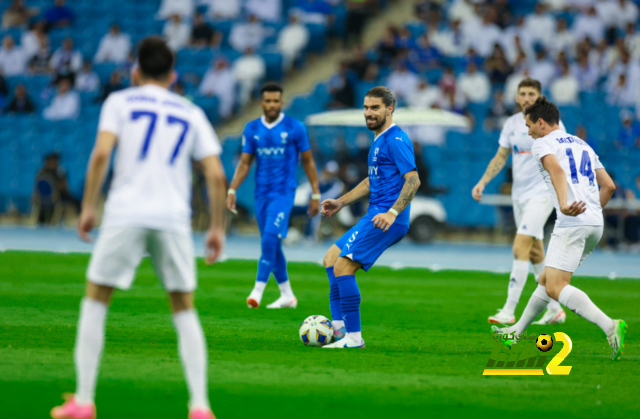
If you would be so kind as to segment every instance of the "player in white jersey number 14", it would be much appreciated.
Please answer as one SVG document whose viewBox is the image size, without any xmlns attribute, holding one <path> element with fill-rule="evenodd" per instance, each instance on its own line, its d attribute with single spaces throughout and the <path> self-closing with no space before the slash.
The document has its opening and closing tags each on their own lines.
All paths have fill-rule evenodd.
<svg viewBox="0 0 640 419">
<path fill-rule="evenodd" d="M 543 243 L 545 224 L 554 208 L 551 197 L 531 152 L 534 140 L 529 134 L 523 113 L 519 112 L 508 118 L 504 125 L 500 135 L 498 152 L 489 165 L 485 173 L 472 192 L 473 198 L 480 202 L 485 187 L 500 171 L 504 166 L 508 157 L 512 155 L 513 186 L 511 192 L 517 232 L 513 245 L 514 260 L 508 288 L 507 302 L 498 312 L 488 318 L 489 323 L 510 324 L 516 322 L 515 309 L 527 280 L 530 261 L 533 266 L 534 276 L 537 282 L 545 266 L 545 259 Z M 516 97 L 516 101 L 523 110 L 535 102 L 541 93 L 541 84 L 537 80 L 526 78 L 519 83 Z M 557 301 L 551 300 L 547 311 L 537 324 L 563 323 L 566 315 Z M 560 121 L 560 129 L 564 132 L 564 127 Z"/>
<path fill-rule="evenodd" d="M 94 397 L 100 361 L 105 339 L 105 326 L 109 303 L 115 289 L 127 290 L 132 284 L 138 264 L 147 253 L 159 278 L 168 294 L 173 314 L 173 322 L 178 335 L 178 346 L 189 389 L 189 419 L 215 419 L 209 405 L 207 386 L 207 351 L 206 340 L 193 302 L 196 285 L 195 261 L 191 228 L 191 160 L 201 162 L 207 184 L 211 209 L 211 223 L 206 241 L 208 250 L 207 263 L 214 263 L 221 253 L 224 245 L 224 191 L 225 177 L 219 157 L 221 149 L 214 131 L 201 109 L 167 89 L 174 80 L 173 72 L 174 54 L 163 39 L 150 37 L 142 40 L 138 48 L 138 66 L 132 74 L 133 87 L 111 93 L 102 108 L 97 138 L 87 170 L 86 183 L 78 229 L 81 239 L 87 240 L 95 222 L 96 206 L 114 148 L 118 147 L 115 159 L 113 179 L 111 183 L 100 230 L 89 264 L 86 293 L 81 306 L 74 357 L 77 376 L 76 391 L 63 405 L 51 409 L 53 419 L 96 419 Z"/>
<path fill-rule="evenodd" d="M 558 130 L 559 112 L 557 107 L 543 96 L 525 110 L 526 120 L 530 135 L 536 139 L 532 151 L 542 175 L 553 197 L 557 215 L 557 220 L 549 246 L 547 263 L 539 282 L 520 319 L 514 326 L 499 330 L 505 333 L 522 333 L 544 309 L 551 298 L 555 299 L 575 313 L 600 327 L 606 335 L 613 350 L 612 359 L 617 361 L 623 353 L 626 324 L 623 320 L 613 320 L 592 302 L 586 293 L 570 284 L 573 272 L 594 250 L 602 236 L 604 223 L 602 211 L 610 199 L 615 189 L 615 185 L 591 147 L 581 139 Z"/>
</svg>

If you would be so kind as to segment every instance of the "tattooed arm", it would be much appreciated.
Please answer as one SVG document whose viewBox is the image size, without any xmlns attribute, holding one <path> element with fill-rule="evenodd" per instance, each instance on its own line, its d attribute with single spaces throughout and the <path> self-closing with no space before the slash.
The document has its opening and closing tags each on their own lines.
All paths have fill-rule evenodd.
<svg viewBox="0 0 640 419">
<path fill-rule="evenodd" d="M 392 208 L 394 210 L 399 214 L 411 203 L 421 183 L 419 179 L 417 171 L 414 170 L 407 173 L 403 176 L 405 179 L 405 183 L 398 198 Z M 393 223 L 394 223 L 397 216 L 392 212 L 391 212 L 377 214 L 372 220 L 374 227 L 379 228 L 386 232 Z"/>
<path fill-rule="evenodd" d="M 472 193 L 473 198 L 477 201 L 481 200 L 484 189 L 487 184 L 502 170 L 511 151 L 511 149 L 500 146 L 496 154 L 489 164 L 483 176 L 475 187 L 473 188 Z"/>
</svg>

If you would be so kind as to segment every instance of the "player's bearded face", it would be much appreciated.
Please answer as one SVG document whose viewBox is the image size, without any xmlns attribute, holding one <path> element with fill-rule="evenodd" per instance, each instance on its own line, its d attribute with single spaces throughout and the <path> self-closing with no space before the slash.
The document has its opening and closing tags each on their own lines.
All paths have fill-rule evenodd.
<svg viewBox="0 0 640 419">
<path fill-rule="evenodd" d="M 283 106 L 282 96 L 280 92 L 264 92 L 262 96 L 261 103 L 265 116 L 270 119 L 275 120 L 279 115 Z"/>
<path fill-rule="evenodd" d="M 365 112 L 364 114 L 366 122 L 367 128 L 372 131 L 375 131 L 382 127 L 386 123 L 387 113 L 387 108 L 380 99 L 374 98 L 375 102 L 366 103 L 372 99 L 367 97 L 365 100 Z"/>
<path fill-rule="evenodd" d="M 540 95 L 540 94 L 535 88 L 531 87 L 521 87 L 518 91 L 516 98 L 517 103 L 518 103 L 523 111 L 528 107 L 534 103 Z"/>
</svg>

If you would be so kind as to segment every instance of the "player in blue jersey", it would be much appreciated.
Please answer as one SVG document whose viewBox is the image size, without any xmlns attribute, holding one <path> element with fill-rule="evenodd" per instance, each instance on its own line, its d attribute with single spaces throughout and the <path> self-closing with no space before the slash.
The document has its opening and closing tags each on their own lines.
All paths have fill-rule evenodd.
<svg viewBox="0 0 640 419">
<path fill-rule="evenodd" d="M 254 288 L 247 300 L 248 307 L 253 308 L 259 307 L 265 287 L 272 272 L 275 277 L 282 295 L 266 308 L 296 308 L 297 300 L 292 291 L 287 272 L 286 260 L 282 248 L 281 239 L 286 238 L 291 210 L 293 206 L 297 183 L 296 176 L 298 160 L 298 154 L 301 154 L 302 165 L 312 187 L 313 194 L 308 209 L 308 215 L 312 217 L 318 214 L 320 195 L 316 167 L 311 151 L 306 129 L 301 122 L 285 115 L 281 111 L 283 104 L 281 86 L 269 82 L 261 90 L 261 104 L 264 114 L 261 118 L 249 122 L 244 129 L 241 158 L 227 194 L 227 207 L 235 214 L 236 202 L 236 191 L 249 173 L 253 159 L 256 159 L 255 185 L 256 215 L 261 236 L 262 255 L 258 263 L 258 271 Z"/>
<path fill-rule="evenodd" d="M 410 204 L 420 185 L 416 167 L 413 145 L 407 134 L 393 123 L 392 116 L 397 101 L 386 87 L 375 87 L 366 94 L 364 102 L 364 112 L 367 128 L 376 134 L 368 156 L 368 177 L 350 192 L 337 199 L 329 199 L 322 202 L 322 214 L 330 218 L 344 207 L 368 196 L 369 200 L 368 213 L 327 251 L 324 261 L 330 284 L 330 305 L 336 339 L 335 343 L 323 347 L 328 348 L 364 348 L 364 341 L 361 336 L 360 313 L 360 293 L 354 274 L 360 269 L 368 271 L 385 250 L 401 240 L 409 231 Z"/>
</svg>

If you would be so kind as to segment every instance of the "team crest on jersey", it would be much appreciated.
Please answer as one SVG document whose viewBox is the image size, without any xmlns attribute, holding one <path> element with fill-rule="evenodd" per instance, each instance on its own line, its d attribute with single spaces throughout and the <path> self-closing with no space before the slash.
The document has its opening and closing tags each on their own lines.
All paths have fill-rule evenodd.
<svg viewBox="0 0 640 419">
<path fill-rule="evenodd" d="M 379 148 L 376 148 L 374 152 L 374 154 L 373 161 L 377 161 L 377 155 L 379 151 Z"/>
<path fill-rule="evenodd" d="M 258 135 L 254 135 L 254 139 L 257 140 L 259 140 L 259 136 Z"/>
<path fill-rule="evenodd" d="M 282 144 L 286 144 L 287 142 L 288 133 L 287 132 L 283 132 L 280 134 L 282 139 Z"/>
</svg>

